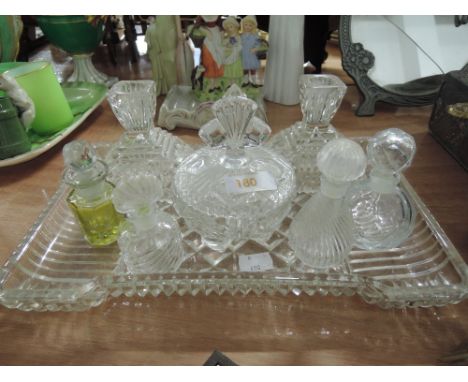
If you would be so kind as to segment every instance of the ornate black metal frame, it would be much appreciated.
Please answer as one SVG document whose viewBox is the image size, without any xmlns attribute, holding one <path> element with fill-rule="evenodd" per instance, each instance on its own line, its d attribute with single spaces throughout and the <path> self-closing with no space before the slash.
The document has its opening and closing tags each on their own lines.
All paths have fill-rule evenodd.
<svg viewBox="0 0 468 382">
<path fill-rule="evenodd" d="M 342 56 L 342 64 L 343 68 L 354 80 L 363 97 L 363 100 L 358 107 L 355 114 L 359 116 L 370 116 L 375 114 L 375 102 L 381 101 L 396 105 L 409 106 L 419 106 L 432 104 L 437 96 L 438 88 L 431 92 L 423 94 L 399 94 L 376 84 L 366 73 L 374 66 L 375 60 L 373 53 L 365 49 L 361 43 L 352 41 L 351 30 L 351 26 L 352 16 L 340 16 L 339 42 Z"/>
</svg>

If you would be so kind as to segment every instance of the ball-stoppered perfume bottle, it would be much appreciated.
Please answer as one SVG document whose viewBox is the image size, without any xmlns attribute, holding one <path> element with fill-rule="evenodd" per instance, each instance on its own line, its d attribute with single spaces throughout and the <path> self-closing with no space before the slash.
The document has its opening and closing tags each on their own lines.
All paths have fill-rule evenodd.
<svg viewBox="0 0 468 382">
<path fill-rule="evenodd" d="M 399 187 L 400 175 L 403 170 L 410 166 L 416 150 L 414 138 L 402 130 L 396 128 L 392 128 L 377 133 L 369 142 L 367 148 L 368 158 L 371 170 L 368 178 L 353 185 L 347 197 L 352 210 L 352 214 L 356 229 L 355 234 L 356 245 L 361 249 L 372 250 L 382 250 L 396 247 L 409 237 L 414 227 L 415 210 L 409 197 L 404 190 Z"/>
</svg>

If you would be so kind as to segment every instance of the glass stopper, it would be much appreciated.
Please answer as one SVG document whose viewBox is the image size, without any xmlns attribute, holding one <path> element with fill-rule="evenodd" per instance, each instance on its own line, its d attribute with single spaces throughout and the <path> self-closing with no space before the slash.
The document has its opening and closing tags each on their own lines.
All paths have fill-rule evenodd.
<svg viewBox="0 0 468 382">
<path fill-rule="evenodd" d="M 374 169 L 384 173 L 399 173 L 410 166 L 416 151 L 416 144 L 414 138 L 409 134 L 398 128 L 390 128 L 377 133 L 370 141 L 367 148 L 369 162 Z"/>
<path fill-rule="evenodd" d="M 238 96 L 233 96 L 231 97 L 224 97 L 213 104 L 213 111 L 217 119 L 224 129 L 226 136 L 226 143 L 229 148 L 239 148 L 244 146 L 247 127 L 258 108 L 256 102 L 246 97 Z"/>
<path fill-rule="evenodd" d="M 90 167 L 96 160 L 96 154 L 94 150 L 89 143 L 80 140 L 76 140 L 69 143 L 64 146 L 63 151 L 64 161 L 66 166 L 72 167 L 75 169 L 85 169 Z"/>
<path fill-rule="evenodd" d="M 317 158 L 317 165 L 320 171 L 326 178 L 335 182 L 350 182 L 355 180 L 364 174 L 367 162 L 365 153 L 359 144 L 347 138 L 339 138 L 327 143 L 319 152 Z"/>
<path fill-rule="evenodd" d="M 157 201 L 161 199 L 163 195 L 163 190 L 160 179 L 155 174 L 137 173 L 123 178 L 115 187 L 112 198 L 116 210 L 132 219 L 149 214 L 153 211 Z"/>
</svg>

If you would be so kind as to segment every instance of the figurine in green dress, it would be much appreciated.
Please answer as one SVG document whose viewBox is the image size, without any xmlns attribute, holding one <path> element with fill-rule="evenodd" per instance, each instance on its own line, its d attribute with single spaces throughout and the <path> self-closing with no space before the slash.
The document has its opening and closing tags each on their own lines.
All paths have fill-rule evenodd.
<svg viewBox="0 0 468 382">
<path fill-rule="evenodd" d="M 224 76 L 226 85 L 229 86 L 235 83 L 241 85 L 243 75 L 242 56 L 242 47 L 240 33 L 239 35 L 240 26 L 239 22 L 233 17 L 227 17 L 222 24 L 226 34 L 223 43 L 225 48 L 224 71 Z"/>
<path fill-rule="evenodd" d="M 151 63 L 153 75 L 153 79 L 157 85 L 157 94 L 167 94 L 171 87 L 177 83 L 176 58 L 176 54 L 178 39 L 177 33 L 176 16 L 170 15 L 158 15 L 155 20 L 148 27 L 146 32 L 145 39 L 148 45 L 148 53 Z"/>
</svg>

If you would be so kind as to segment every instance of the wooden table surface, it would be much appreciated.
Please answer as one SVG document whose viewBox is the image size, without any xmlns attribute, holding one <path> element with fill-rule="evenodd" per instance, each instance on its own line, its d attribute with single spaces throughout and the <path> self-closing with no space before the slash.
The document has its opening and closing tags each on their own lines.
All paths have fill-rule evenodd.
<svg viewBox="0 0 468 382">
<path fill-rule="evenodd" d="M 424 308 L 400 310 L 385 310 L 366 303 L 358 297 L 306 296 L 257 296 L 252 294 L 245 296 L 186 296 L 131 298 L 113 298 L 99 306 L 84 312 L 25 312 L 0 307 L 0 364 L 31 365 L 84 365 L 131 364 L 202 365 L 216 348 L 240 365 L 320 365 L 355 365 L 438 364 L 441 357 L 468 344 L 468 301 L 440 308 Z M 407 178 L 439 222 L 467 263 L 468 259 L 468 175 L 427 132 L 431 107 L 407 108 L 379 105 L 375 117 L 354 117 L 353 108 L 358 101 L 357 91 L 352 85 L 333 123 L 346 136 L 370 135 L 383 128 L 398 127 L 414 135 L 418 149 L 413 165 L 406 173 Z M 31 226 L 46 203 L 46 195 L 51 196 L 59 185 L 63 168 L 61 152 L 64 144 L 75 139 L 84 139 L 92 142 L 116 140 L 123 131 L 105 101 L 73 134 L 48 152 L 29 162 L 0 169 L 0 264 L 5 262 Z M 266 107 L 270 125 L 275 133 L 301 118 L 299 106 L 283 106 L 267 102 Z M 199 142 L 195 131 L 177 128 L 173 133 L 190 142 Z"/>
</svg>

